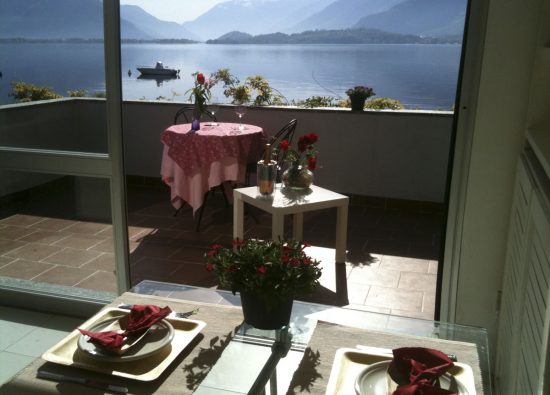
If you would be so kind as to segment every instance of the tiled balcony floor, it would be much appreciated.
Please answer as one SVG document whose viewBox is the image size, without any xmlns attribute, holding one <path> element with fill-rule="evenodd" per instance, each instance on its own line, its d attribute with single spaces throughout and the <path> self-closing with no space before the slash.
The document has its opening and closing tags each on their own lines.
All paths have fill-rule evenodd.
<svg viewBox="0 0 550 395">
<path fill-rule="evenodd" d="M 438 251 L 442 219 L 440 215 L 357 206 L 352 204 L 349 211 L 347 277 L 350 306 L 363 309 L 406 316 L 433 319 L 434 309 Z M 79 221 L 37 213 L 41 210 L 28 207 L 0 218 L 0 276 L 114 292 L 115 285 L 112 226 L 104 223 Z M 174 217 L 174 210 L 169 203 L 169 193 L 166 188 L 133 186 L 128 190 L 130 264 L 132 284 L 146 279 L 208 287 L 216 287 L 215 278 L 204 269 L 203 255 L 213 243 L 230 245 L 232 230 L 232 207 L 226 207 L 221 196 L 213 196 L 207 204 L 200 232 L 195 232 L 195 222 L 188 207 Z M 310 300 L 329 304 L 333 296 L 332 265 L 335 219 L 335 209 L 306 213 L 304 225 L 304 239 L 319 248 L 312 250 L 311 254 L 324 260 L 326 268 L 322 280 L 322 288 Z M 270 216 L 254 210 L 245 218 L 246 237 L 271 237 Z"/>
</svg>

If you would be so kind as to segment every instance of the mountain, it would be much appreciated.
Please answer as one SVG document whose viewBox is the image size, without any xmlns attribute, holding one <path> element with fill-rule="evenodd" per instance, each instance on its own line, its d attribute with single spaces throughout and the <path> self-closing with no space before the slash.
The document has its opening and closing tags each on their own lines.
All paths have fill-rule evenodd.
<svg viewBox="0 0 550 395">
<path fill-rule="evenodd" d="M 131 23 L 149 36 L 158 39 L 186 39 L 198 41 L 199 37 L 183 27 L 182 25 L 175 22 L 169 22 L 160 20 L 151 15 L 139 7 L 134 5 L 121 5 L 120 9 L 121 15 L 121 19 Z M 126 38 L 127 34 L 126 35 L 123 29 L 122 36 Z"/>
<path fill-rule="evenodd" d="M 465 15 L 467 0 L 406 0 L 395 5 L 386 11 L 361 18 L 353 27 L 358 28 L 381 29 L 390 32 L 405 34 L 413 34 L 425 36 L 438 35 L 438 36 L 449 35 L 461 35 L 463 32 Z"/>
<path fill-rule="evenodd" d="M 26 38 L 58 39 L 65 38 L 103 38 L 103 13 L 102 4 L 100 0 L 12 0 L 0 0 L 0 37 L 5 38 L 21 37 Z M 153 38 L 126 20 L 121 20 L 121 28 L 124 38 L 148 39 Z"/>
<path fill-rule="evenodd" d="M 375 43 L 394 44 L 417 44 L 461 43 L 461 36 L 440 38 L 422 37 L 418 35 L 406 34 L 392 33 L 374 29 L 343 29 L 341 30 L 312 30 L 299 33 L 294 33 L 289 35 L 284 33 L 274 33 L 257 35 L 253 36 L 249 34 L 236 31 L 225 34 L 216 39 L 207 41 L 207 44 L 371 44 Z"/>
<path fill-rule="evenodd" d="M 405 0 L 336 0 L 318 12 L 306 18 L 302 19 L 299 23 L 295 24 L 289 29 L 285 31 L 289 33 L 300 32 L 308 30 L 329 29 L 344 29 L 349 28 L 355 24 L 363 17 L 373 14 L 382 12 L 387 10 L 396 4 Z"/>
<path fill-rule="evenodd" d="M 297 19 L 307 18 L 336 0 L 231 0 L 217 5 L 194 20 L 183 24 L 184 27 L 193 32 L 205 40 L 215 38 L 232 31 L 239 31 L 256 35 L 284 31 L 296 23 Z"/>
</svg>

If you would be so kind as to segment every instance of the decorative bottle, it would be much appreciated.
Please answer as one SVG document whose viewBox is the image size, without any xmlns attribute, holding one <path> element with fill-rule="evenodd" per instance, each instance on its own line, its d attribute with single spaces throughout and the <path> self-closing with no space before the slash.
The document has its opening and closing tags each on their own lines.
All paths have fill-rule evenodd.
<svg viewBox="0 0 550 395">
<path fill-rule="evenodd" d="M 257 179 L 258 191 L 260 195 L 268 197 L 272 195 L 274 191 L 277 167 L 275 162 L 277 161 L 271 160 L 271 145 L 266 143 L 263 159 L 257 163 Z"/>
</svg>

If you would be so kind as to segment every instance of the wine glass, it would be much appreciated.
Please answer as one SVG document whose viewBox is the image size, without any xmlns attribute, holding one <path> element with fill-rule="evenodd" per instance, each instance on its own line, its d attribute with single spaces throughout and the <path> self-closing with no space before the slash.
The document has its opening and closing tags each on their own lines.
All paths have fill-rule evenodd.
<svg viewBox="0 0 550 395">
<path fill-rule="evenodd" d="M 238 130 L 242 131 L 243 130 L 245 129 L 242 123 L 242 118 L 246 113 L 247 109 L 246 105 L 242 104 L 235 106 L 235 112 L 237 116 L 238 114 L 239 119 L 239 123 Z"/>
<path fill-rule="evenodd" d="M 208 105 L 208 109 L 212 115 L 212 116 L 215 120 L 215 114 L 219 111 L 219 107 L 220 108 L 218 103 L 217 98 L 214 97 L 212 100 L 211 104 Z M 219 125 L 216 121 L 208 123 L 212 126 L 217 126 Z"/>
</svg>

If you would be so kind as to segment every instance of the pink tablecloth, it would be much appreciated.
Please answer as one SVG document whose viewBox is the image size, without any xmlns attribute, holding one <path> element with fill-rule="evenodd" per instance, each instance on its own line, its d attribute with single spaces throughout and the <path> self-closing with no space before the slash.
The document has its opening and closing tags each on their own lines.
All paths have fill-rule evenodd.
<svg viewBox="0 0 550 395">
<path fill-rule="evenodd" d="M 209 126 L 203 123 L 200 130 L 196 132 L 190 132 L 190 124 L 172 125 L 161 134 L 161 140 L 164 144 L 161 172 L 162 179 L 171 187 L 171 202 L 175 208 L 179 208 L 185 200 L 192 208 L 194 214 L 203 203 L 205 193 L 211 188 L 227 181 L 243 182 L 245 177 L 246 164 L 258 160 L 266 140 L 262 128 L 252 125 L 244 125 L 245 129 L 241 131 L 236 130 L 238 124 L 228 123 L 220 123 L 216 126 Z"/>
</svg>

